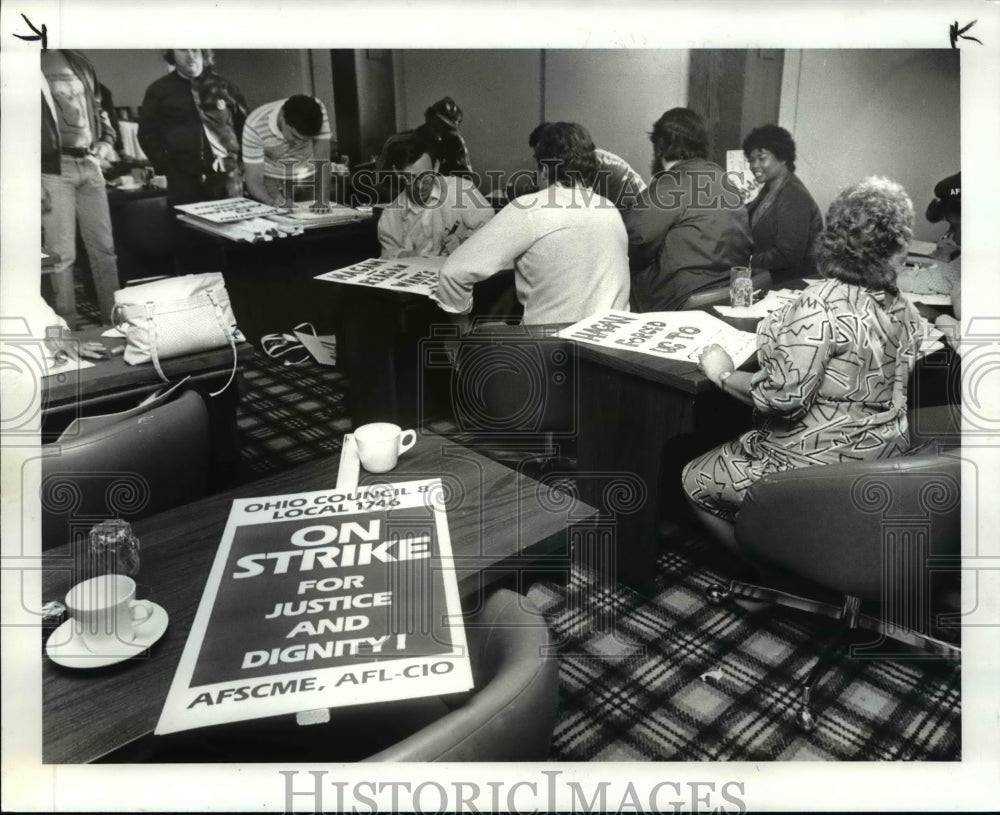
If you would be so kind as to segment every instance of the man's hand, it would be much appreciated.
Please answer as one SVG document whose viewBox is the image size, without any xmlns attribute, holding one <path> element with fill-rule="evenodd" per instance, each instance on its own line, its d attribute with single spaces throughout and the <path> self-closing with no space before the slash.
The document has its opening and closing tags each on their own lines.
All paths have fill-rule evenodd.
<svg viewBox="0 0 1000 815">
<path fill-rule="evenodd" d="M 102 170 L 108 170 L 118 159 L 116 152 L 111 144 L 105 141 L 99 141 L 95 147 L 95 153 Z"/>
<path fill-rule="evenodd" d="M 52 353 L 57 364 L 71 360 L 76 360 L 82 358 L 86 360 L 102 360 L 110 358 L 110 351 L 103 343 L 95 341 L 82 342 L 73 338 L 68 330 L 58 327 L 49 327 L 45 341 L 46 346 Z"/>
</svg>

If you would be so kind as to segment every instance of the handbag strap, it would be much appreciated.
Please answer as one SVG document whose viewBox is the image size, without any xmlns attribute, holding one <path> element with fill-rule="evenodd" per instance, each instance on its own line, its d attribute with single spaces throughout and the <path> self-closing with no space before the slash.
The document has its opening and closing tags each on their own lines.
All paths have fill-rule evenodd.
<svg viewBox="0 0 1000 815">
<path fill-rule="evenodd" d="M 214 397 L 222 393 L 227 389 L 234 379 L 238 363 L 238 355 L 234 336 L 230 326 L 226 325 L 224 309 L 216 296 L 216 291 L 211 289 L 205 292 L 213 305 L 217 321 L 220 327 L 227 339 L 231 348 L 233 357 L 233 362 L 229 377 L 226 383 L 217 391 L 211 393 L 210 396 Z"/>
<path fill-rule="evenodd" d="M 150 338 L 149 342 L 150 346 L 150 354 L 152 362 L 157 373 L 163 381 L 169 383 L 169 379 L 164 373 L 160 363 L 157 349 L 158 345 L 155 315 L 155 302 L 148 300 L 145 304 L 145 310 L 149 328 Z"/>
<path fill-rule="evenodd" d="M 224 392 L 233 381 L 238 365 L 238 354 L 234 337 L 230 327 L 226 325 L 224 309 L 218 299 L 214 290 L 207 290 L 206 295 L 212 304 L 217 323 L 228 342 L 232 351 L 233 360 L 230 374 L 225 384 L 219 389 L 208 394 L 214 397 Z M 155 315 L 155 302 L 147 301 L 145 305 L 146 316 L 148 321 L 150 334 L 150 354 L 155 370 L 163 381 L 169 383 L 169 378 L 164 374 L 159 359 Z"/>
</svg>

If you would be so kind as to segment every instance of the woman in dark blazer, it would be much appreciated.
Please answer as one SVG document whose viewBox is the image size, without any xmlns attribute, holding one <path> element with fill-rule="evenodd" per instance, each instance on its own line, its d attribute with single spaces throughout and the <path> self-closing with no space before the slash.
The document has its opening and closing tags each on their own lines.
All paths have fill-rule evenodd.
<svg viewBox="0 0 1000 815">
<path fill-rule="evenodd" d="M 775 281 L 796 277 L 816 276 L 817 271 L 815 256 L 815 241 L 824 226 L 819 208 L 806 188 L 794 173 L 796 153 L 795 143 L 788 131 L 775 125 L 766 125 L 752 131 L 743 142 L 743 150 L 756 179 L 765 185 L 757 197 L 748 206 L 753 243 L 752 268 L 769 270 Z"/>
</svg>

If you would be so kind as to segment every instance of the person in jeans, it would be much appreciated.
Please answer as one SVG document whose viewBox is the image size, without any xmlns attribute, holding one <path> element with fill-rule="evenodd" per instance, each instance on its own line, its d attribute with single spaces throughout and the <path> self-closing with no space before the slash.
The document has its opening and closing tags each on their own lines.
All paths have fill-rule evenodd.
<svg viewBox="0 0 1000 815">
<path fill-rule="evenodd" d="M 41 147 L 42 161 L 42 224 L 45 248 L 60 258 L 49 276 L 54 294 L 53 309 L 73 329 L 77 322 L 73 270 L 76 258 L 76 222 L 80 224 L 80 232 L 89 260 L 102 323 L 110 326 L 115 291 L 119 288 L 117 263 L 102 165 L 108 165 L 115 156 L 113 146 L 115 135 L 109 119 L 100 104 L 96 74 L 91 64 L 78 51 L 46 50 L 41 55 L 41 68 L 46 81 L 42 85 Z"/>
</svg>

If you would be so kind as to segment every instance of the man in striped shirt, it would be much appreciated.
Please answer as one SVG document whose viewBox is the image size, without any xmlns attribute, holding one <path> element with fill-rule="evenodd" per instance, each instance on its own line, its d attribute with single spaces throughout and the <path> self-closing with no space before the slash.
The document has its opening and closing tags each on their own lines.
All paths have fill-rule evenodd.
<svg viewBox="0 0 1000 815">
<path fill-rule="evenodd" d="M 311 159 L 323 159 L 323 190 L 329 191 L 331 129 L 325 108 L 319 100 L 306 95 L 296 95 L 288 98 L 267 103 L 252 111 L 244 125 L 242 151 L 245 179 L 250 196 L 263 203 L 275 206 L 290 206 L 293 200 L 286 200 L 286 174 L 290 174 L 294 184 L 294 198 L 313 198 L 319 200 L 321 196 L 315 186 L 315 167 Z M 287 165 L 287 161 L 294 161 L 295 165 Z"/>
</svg>

